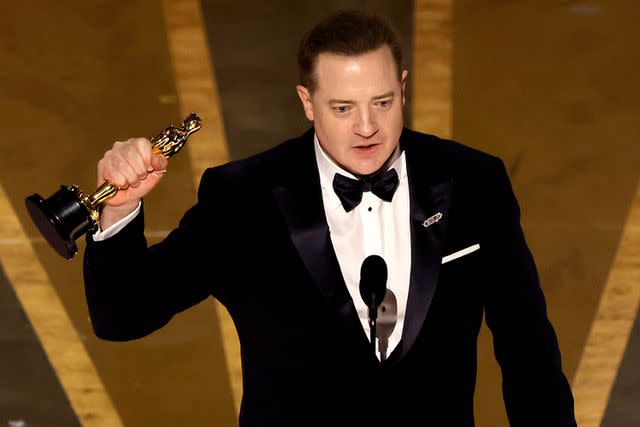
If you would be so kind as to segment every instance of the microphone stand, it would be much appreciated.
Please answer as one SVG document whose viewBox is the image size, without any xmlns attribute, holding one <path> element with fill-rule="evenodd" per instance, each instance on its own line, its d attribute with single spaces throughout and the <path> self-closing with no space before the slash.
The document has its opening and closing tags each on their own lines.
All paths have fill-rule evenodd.
<svg viewBox="0 0 640 427">
<path fill-rule="evenodd" d="M 374 355 L 376 355 L 376 328 L 377 312 L 377 308 L 375 302 L 375 294 L 372 294 L 370 303 L 368 308 L 369 314 L 369 320 L 371 349 L 372 349 Z"/>
</svg>

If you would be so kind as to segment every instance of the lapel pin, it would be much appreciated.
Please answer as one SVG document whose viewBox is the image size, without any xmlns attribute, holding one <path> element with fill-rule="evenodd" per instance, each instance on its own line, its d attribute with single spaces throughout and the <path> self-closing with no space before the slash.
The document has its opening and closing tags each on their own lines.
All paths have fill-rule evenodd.
<svg viewBox="0 0 640 427">
<path fill-rule="evenodd" d="M 441 212 L 439 212 L 425 220 L 422 225 L 426 228 L 438 222 L 442 219 L 443 215 Z"/>
</svg>

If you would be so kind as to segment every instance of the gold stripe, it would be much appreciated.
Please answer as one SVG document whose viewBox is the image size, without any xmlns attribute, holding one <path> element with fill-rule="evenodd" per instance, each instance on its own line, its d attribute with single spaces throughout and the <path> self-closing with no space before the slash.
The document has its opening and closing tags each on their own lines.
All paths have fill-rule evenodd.
<svg viewBox="0 0 640 427">
<path fill-rule="evenodd" d="M 187 148 L 190 155 L 194 184 L 197 189 L 202 174 L 206 168 L 226 163 L 229 158 L 216 81 L 200 8 L 199 0 L 164 0 L 163 5 L 168 37 L 169 49 L 173 65 L 181 112 L 185 115 L 193 111 L 198 113 L 203 121 L 202 129 L 191 138 Z M 221 332 L 229 377 L 236 413 L 239 413 L 240 403 L 242 396 L 242 377 L 239 342 L 234 324 L 225 307 L 216 301 L 216 306 Z"/>
<path fill-rule="evenodd" d="M 601 297 L 599 306 L 573 382 L 577 423 L 582 427 L 600 427 L 606 409 L 611 391 L 619 369 L 640 304 L 640 185 L 639 183 L 616 255 Z"/>
<path fill-rule="evenodd" d="M 113 426 L 123 426 L 122 422 L 108 395 L 90 358 L 46 272 L 35 252 L 32 245 L 7 197 L 3 187 L 0 183 L 0 240 L 13 243 L 0 246 L 0 261 L 31 324 L 81 424 L 86 427 Z"/>
<path fill-rule="evenodd" d="M 434 134 L 449 139 L 452 135 L 452 26 L 453 0 L 416 0 L 414 14 L 413 76 L 409 76 L 412 82 L 412 128 L 418 131 Z"/>
</svg>

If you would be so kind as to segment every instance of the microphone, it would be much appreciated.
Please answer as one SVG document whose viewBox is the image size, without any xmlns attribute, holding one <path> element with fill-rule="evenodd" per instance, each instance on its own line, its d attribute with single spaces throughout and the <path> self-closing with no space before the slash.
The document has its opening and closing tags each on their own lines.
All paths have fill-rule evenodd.
<svg viewBox="0 0 640 427">
<path fill-rule="evenodd" d="M 378 312 L 378 308 L 384 299 L 386 292 L 386 285 L 388 276 L 387 265 L 383 258 L 377 255 L 369 255 L 363 262 L 361 269 L 361 277 L 359 286 L 360 294 L 368 309 L 371 346 L 375 355 L 376 321 Z"/>
<path fill-rule="evenodd" d="M 380 361 L 386 361 L 388 346 L 390 337 L 395 328 L 398 319 L 397 310 L 397 299 L 391 289 L 387 289 L 383 302 L 378 308 L 378 313 L 376 337 L 378 338 L 378 351 L 380 354 Z"/>
</svg>

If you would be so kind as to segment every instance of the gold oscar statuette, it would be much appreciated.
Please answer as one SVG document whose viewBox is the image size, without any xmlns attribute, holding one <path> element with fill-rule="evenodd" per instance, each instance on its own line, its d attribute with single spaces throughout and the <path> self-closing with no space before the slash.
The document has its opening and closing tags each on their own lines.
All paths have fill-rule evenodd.
<svg viewBox="0 0 640 427">
<path fill-rule="evenodd" d="M 55 251 L 66 259 L 71 259 L 77 252 L 75 241 L 81 236 L 97 228 L 100 218 L 100 208 L 103 203 L 113 197 L 120 190 L 117 186 L 107 181 L 97 188 L 92 194 L 86 195 L 75 185 L 63 186 L 49 198 L 43 199 L 39 194 L 33 194 L 25 199 L 26 207 L 33 221 L 43 236 Z M 180 151 L 190 135 L 199 130 L 201 126 L 201 120 L 196 113 L 191 113 L 185 118 L 180 127 L 169 126 L 157 136 L 151 139 L 152 149 L 155 154 L 161 154 L 168 158 Z"/>
</svg>

